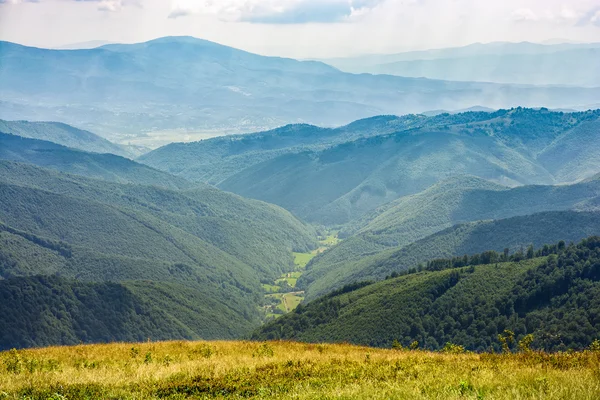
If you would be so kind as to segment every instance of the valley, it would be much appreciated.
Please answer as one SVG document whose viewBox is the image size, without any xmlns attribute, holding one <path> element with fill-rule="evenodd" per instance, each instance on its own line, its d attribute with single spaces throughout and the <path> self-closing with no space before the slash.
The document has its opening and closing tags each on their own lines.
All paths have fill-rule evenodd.
<svg viewBox="0 0 600 400">
<path fill-rule="evenodd" d="M 318 248 L 308 253 L 293 253 L 294 261 L 294 270 L 283 274 L 272 283 L 262 283 L 263 288 L 267 294 L 265 294 L 265 300 L 266 304 L 263 308 L 266 314 L 265 320 L 268 321 L 286 313 L 293 311 L 305 298 L 305 291 L 295 291 L 298 279 L 300 279 L 306 270 L 306 265 L 316 256 L 326 251 L 341 241 L 338 237 L 338 232 L 329 232 L 322 236 L 318 236 L 319 242 Z"/>
</svg>

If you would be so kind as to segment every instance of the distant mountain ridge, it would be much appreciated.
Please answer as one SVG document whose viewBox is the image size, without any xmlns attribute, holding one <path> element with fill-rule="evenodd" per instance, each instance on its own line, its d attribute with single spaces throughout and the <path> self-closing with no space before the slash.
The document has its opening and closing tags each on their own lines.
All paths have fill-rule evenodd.
<svg viewBox="0 0 600 400">
<path fill-rule="evenodd" d="M 600 102 L 600 88 L 551 87 L 444 81 L 383 75 L 355 74 L 345 73 L 323 63 L 261 56 L 191 37 L 168 37 L 137 44 L 118 44 L 79 50 L 52 50 L 27 47 L 7 42 L 0 42 L 0 99 L 3 103 L 0 119 L 54 120 L 58 114 L 61 121 L 90 130 L 119 143 L 126 143 L 138 139 L 153 143 L 153 134 L 159 135 L 162 143 L 175 132 L 243 132 L 263 130 L 291 123 L 306 123 L 326 126 L 341 125 L 359 118 L 383 114 L 406 114 L 438 109 L 463 109 L 478 104 L 496 109 L 517 106 L 560 108 Z"/>
<path fill-rule="evenodd" d="M 0 159 L 28 163 L 56 170 L 115 182 L 153 185 L 176 189 L 191 188 L 193 185 L 184 179 L 152 168 L 123 157 L 108 153 L 104 154 L 87 152 L 63 146 L 49 141 L 25 138 L 20 136 L 0 132 Z"/>
<path fill-rule="evenodd" d="M 88 131 L 81 130 L 66 124 L 55 122 L 10 121 L 0 120 L 0 132 L 7 133 L 23 137 L 49 141 L 65 146 L 89 152 L 104 153 L 109 153 L 130 158 L 141 155 L 132 148 L 115 144 L 103 138 Z"/>
<path fill-rule="evenodd" d="M 561 44 L 545 45 L 525 42 L 519 43 L 497 42 L 485 44 L 477 43 L 462 47 L 435 50 L 417 51 L 395 54 L 332 59 L 322 60 L 347 72 L 360 73 L 370 73 L 460 81 L 471 81 L 505 83 L 548 85 L 568 85 L 594 87 L 600 85 L 600 78 L 593 72 L 600 67 L 600 43 L 578 44 Z"/>
</svg>

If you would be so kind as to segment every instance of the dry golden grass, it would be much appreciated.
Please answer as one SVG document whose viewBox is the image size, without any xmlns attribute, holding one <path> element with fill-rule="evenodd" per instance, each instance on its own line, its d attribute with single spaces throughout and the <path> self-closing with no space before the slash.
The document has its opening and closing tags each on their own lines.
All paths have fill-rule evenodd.
<svg viewBox="0 0 600 400">
<path fill-rule="evenodd" d="M 318 399 L 592 399 L 600 399 L 600 354 L 596 352 L 550 354 L 536 353 L 506 355 L 492 354 L 448 354 L 419 351 L 403 351 L 376 349 L 346 345 L 318 345 L 281 342 L 260 343 L 254 342 L 165 342 L 157 343 L 97 345 L 35 349 L 0 353 L 0 399 L 62 399 L 243 398 Z"/>
</svg>

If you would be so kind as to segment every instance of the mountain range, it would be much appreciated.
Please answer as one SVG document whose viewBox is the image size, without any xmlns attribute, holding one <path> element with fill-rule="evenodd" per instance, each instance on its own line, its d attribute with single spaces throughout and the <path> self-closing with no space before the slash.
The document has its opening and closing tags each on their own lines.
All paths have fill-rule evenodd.
<svg viewBox="0 0 600 400">
<path fill-rule="evenodd" d="M 404 53 L 321 60 L 346 72 L 359 73 L 388 74 L 409 77 L 419 77 L 457 81 L 468 81 L 546 85 L 566 85 L 590 87 L 600 86 L 600 79 L 594 71 L 600 69 L 600 43 L 578 44 L 557 44 L 547 45 L 524 42 L 519 43 L 498 42 L 486 44 L 477 43 L 462 47 L 433 50 L 405 52 Z"/>
<path fill-rule="evenodd" d="M 402 117 L 384 116 L 357 121 L 342 128 L 326 129 L 303 125 L 284 127 L 273 131 L 239 136 L 210 139 L 194 143 L 169 145 L 146 154 L 137 160 L 151 166 L 197 182 L 208 182 L 228 191 L 280 205 L 306 221 L 329 225 L 344 224 L 357 219 L 383 205 L 400 197 L 417 193 L 444 179 L 459 175 L 472 175 L 503 185 L 515 186 L 519 185 L 572 183 L 594 175 L 600 168 L 600 137 L 597 133 L 600 126 L 600 111 L 573 113 L 554 112 L 549 110 L 517 108 L 492 112 L 469 112 L 455 115 L 443 114 L 431 117 L 412 115 Z"/>
<path fill-rule="evenodd" d="M 383 114 L 420 113 L 428 110 L 468 108 L 476 104 L 496 109 L 517 106 L 560 108 L 600 103 L 600 88 L 590 88 L 519 85 L 473 82 L 458 82 L 380 75 L 346 73 L 323 63 L 261 56 L 203 40 L 189 37 L 168 37 L 138 44 L 111 44 L 92 49 L 70 50 L 56 50 L 28 47 L 8 42 L 0 42 L 0 119 L 57 120 L 92 131 L 115 142 L 153 147 L 189 136 L 191 139 L 236 132 L 249 132 L 272 128 L 289 123 L 307 123 L 328 126 L 339 126 L 360 118 Z"/>
</svg>

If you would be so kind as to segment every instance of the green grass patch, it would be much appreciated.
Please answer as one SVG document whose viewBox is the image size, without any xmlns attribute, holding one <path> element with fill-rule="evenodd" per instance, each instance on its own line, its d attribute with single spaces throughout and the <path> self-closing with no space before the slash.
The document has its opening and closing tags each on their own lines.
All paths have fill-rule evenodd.
<svg viewBox="0 0 600 400">
<path fill-rule="evenodd" d="M 293 254 L 294 258 L 294 263 L 298 268 L 303 269 L 304 269 L 310 260 L 315 257 L 317 253 L 316 252 L 308 253 L 298 253 L 294 252 Z"/>
</svg>

